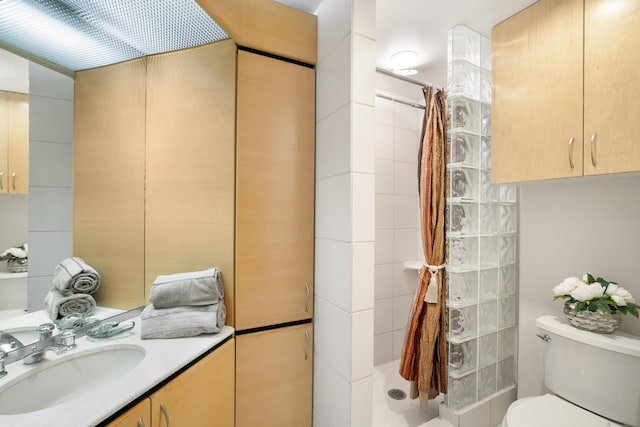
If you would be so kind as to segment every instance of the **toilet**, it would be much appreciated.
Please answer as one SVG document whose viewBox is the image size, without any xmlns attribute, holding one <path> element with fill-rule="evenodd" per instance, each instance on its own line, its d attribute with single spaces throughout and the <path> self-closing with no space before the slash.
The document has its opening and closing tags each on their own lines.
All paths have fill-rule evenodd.
<svg viewBox="0 0 640 427">
<path fill-rule="evenodd" d="M 502 427 L 614 427 L 627 426 L 640 427 L 640 337 L 617 331 L 611 334 L 599 334 L 577 329 L 564 320 L 555 316 L 546 315 L 537 319 L 538 335 L 544 342 L 544 384 L 552 394 L 518 399 L 510 405 L 503 420 Z"/>
</svg>

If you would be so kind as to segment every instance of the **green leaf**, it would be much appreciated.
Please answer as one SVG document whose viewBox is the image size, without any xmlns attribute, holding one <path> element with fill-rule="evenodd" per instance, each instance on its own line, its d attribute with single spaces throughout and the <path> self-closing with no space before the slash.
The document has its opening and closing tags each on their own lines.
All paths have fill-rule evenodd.
<svg viewBox="0 0 640 427">
<path fill-rule="evenodd" d="M 556 295 L 558 296 L 554 296 L 553 299 L 554 301 L 558 299 L 566 299 L 571 298 L 570 295 Z"/>
<path fill-rule="evenodd" d="M 589 273 L 585 274 L 587 275 L 587 282 L 590 284 L 595 282 L 595 280 L 593 276 Z"/>
<path fill-rule="evenodd" d="M 583 311 L 587 309 L 588 305 L 586 302 L 576 302 L 575 311 L 578 312 Z"/>
<path fill-rule="evenodd" d="M 611 313 L 612 312 L 611 307 L 608 301 L 603 300 L 599 299 L 600 300 L 594 300 L 592 303 L 596 308 L 602 311 L 607 313 Z"/>
<path fill-rule="evenodd" d="M 638 309 L 638 305 L 637 305 L 633 303 L 628 303 L 626 307 L 626 311 L 631 314 L 637 318 L 639 317 Z"/>
</svg>

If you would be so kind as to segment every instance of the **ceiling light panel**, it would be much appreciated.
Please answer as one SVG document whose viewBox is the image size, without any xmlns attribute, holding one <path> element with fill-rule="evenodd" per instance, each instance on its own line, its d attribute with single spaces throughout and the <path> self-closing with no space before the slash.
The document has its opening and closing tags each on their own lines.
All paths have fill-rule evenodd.
<svg viewBox="0 0 640 427">
<path fill-rule="evenodd" d="M 191 47 L 225 39 L 229 37 L 194 0 L 0 0 L 0 41 L 73 71 L 101 66 L 152 54 Z"/>
</svg>

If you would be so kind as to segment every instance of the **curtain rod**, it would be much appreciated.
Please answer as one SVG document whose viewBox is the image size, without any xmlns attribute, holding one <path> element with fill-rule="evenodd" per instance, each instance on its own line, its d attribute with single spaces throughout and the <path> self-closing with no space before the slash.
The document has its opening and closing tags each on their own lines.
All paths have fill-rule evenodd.
<svg viewBox="0 0 640 427">
<path fill-rule="evenodd" d="M 394 78 L 413 84 L 418 85 L 422 87 L 425 86 L 429 86 L 436 87 L 436 85 L 434 85 L 428 82 L 421 82 L 417 80 L 395 74 L 393 72 L 377 67 L 376 68 L 376 72 L 386 75 L 390 77 Z"/>
<path fill-rule="evenodd" d="M 408 101 L 388 95 L 377 92 L 376 92 L 375 96 L 381 98 L 396 102 L 416 108 L 423 109 L 425 109 L 425 106 L 417 103 Z"/>
</svg>

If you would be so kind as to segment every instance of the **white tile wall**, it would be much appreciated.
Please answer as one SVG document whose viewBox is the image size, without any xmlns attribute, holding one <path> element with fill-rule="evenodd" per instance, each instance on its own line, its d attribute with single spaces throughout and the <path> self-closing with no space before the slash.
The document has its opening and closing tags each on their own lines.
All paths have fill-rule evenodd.
<svg viewBox="0 0 640 427">
<path fill-rule="evenodd" d="M 320 238 L 316 238 L 315 249 L 315 281 L 316 284 L 315 295 L 341 308 L 346 312 L 351 305 L 351 290 L 349 286 L 352 274 L 351 255 L 351 245 L 345 242 Z"/>
<path fill-rule="evenodd" d="M 417 159 L 423 110 L 414 108 L 379 97 L 375 99 L 376 107 L 376 150 L 375 154 L 376 214 L 376 248 L 375 291 L 374 361 L 376 365 L 388 362 L 400 356 L 406 324 L 417 282 L 417 272 L 404 270 L 403 262 L 422 259 L 419 231 L 419 201 L 417 191 Z M 419 101 L 422 95 L 420 87 L 395 79 L 395 82 L 377 79 L 387 94 L 391 88 L 401 96 Z"/>
<path fill-rule="evenodd" d="M 350 139 L 351 135 L 350 128 L 351 117 L 350 104 L 346 104 L 341 108 L 322 119 L 317 125 L 316 158 L 316 178 L 318 179 L 348 173 L 350 164 L 351 154 Z"/>
</svg>

